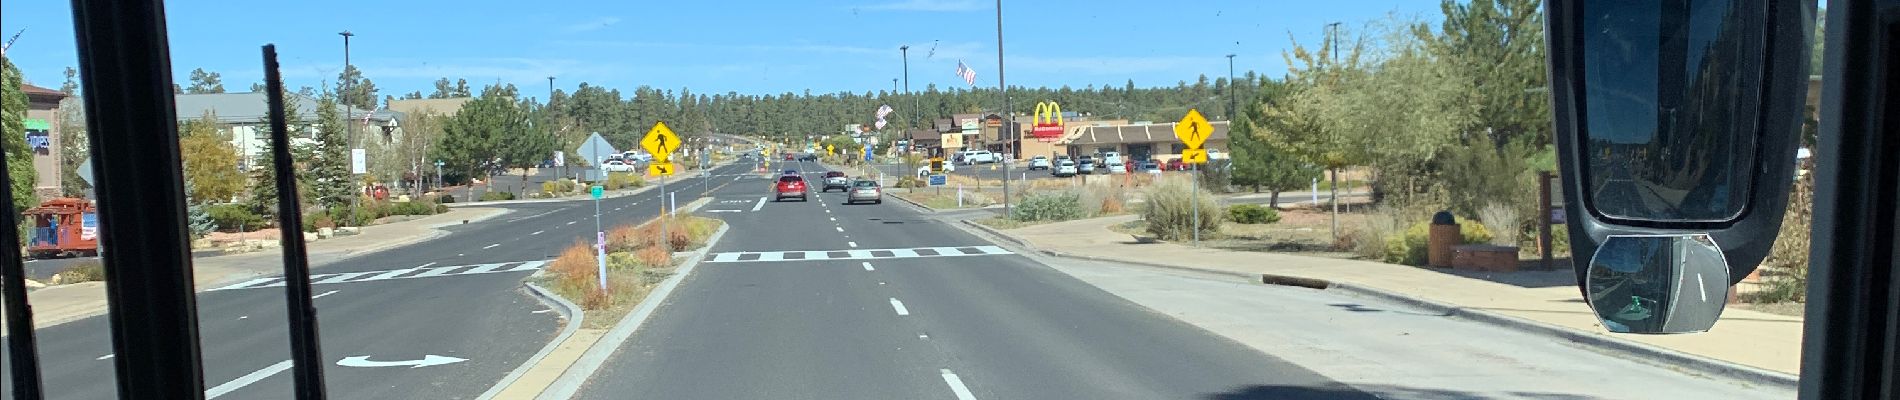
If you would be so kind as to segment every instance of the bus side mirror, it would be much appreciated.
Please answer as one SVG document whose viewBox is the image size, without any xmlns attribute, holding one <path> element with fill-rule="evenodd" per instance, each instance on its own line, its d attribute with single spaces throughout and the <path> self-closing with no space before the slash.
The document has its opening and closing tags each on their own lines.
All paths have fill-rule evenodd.
<svg viewBox="0 0 1900 400">
<path fill-rule="evenodd" d="M 1546 6 L 1549 66 L 1555 136 L 1572 249 L 1578 280 L 1586 300 L 1609 331 L 1629 333 L 1684 333 L 1710 330 L 1726 303 L 1732 285 L 1753 271 L 1766 256 L 1778 232 L 1794 174 L 1796 144 L 1806 97 L 1809 50 L 1816 5 L 1810 0 L 1663 1 L 1644 0 L 1550 0 Z"/>
</svg>

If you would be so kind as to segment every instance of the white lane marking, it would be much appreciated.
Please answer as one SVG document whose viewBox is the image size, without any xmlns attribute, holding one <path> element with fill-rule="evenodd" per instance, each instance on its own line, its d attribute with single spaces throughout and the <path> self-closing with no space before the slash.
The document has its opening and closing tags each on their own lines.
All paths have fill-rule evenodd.
<svg viewBox="0 0 1900 400">
<path fill-rule="evenodd" d="M 785 252 L 770 252 L 768 253 L 762 253 L 757 261 L 780 261 L 784 260 L 783 256 Z"/>
<path fill-rule="evenodd" d="M 108 355 L 99 356 L 99 358 L 94 358 L 94 360 L 108 360 L 112 359 L 112 355 L 110 354 L 106 354 Z"/>
<path fill-rule="evenodd" d="M 839 232 L 843 232 L 843 231 L 842 227 L 833 227 Z"/>
<path fill-rule="evenodd" d="M 705 210 L 705 212 L 714 213 L 727 213 L 742 212 L 746 212 L 743 210 Z"/>
<path fill-rule="evenodd" d="M 500 246 L 499 245 L 499 243 L 494 243 L 496 244 L 493 244 L 483 247 L 483 249 L 488 249 L 496 247 Z"/>
<path fill-rule="evenodd" d="M 920 257 L 920 255 L 911 249 L 891 249 L 892 254 L 893 254 L 892 258 L 911 258 Z"/>
<path fill-rule="evenodd" d="M 825 208 L 824 212 L 828 213 L 832 212 L 830 210 L 826 209 Z"/>
<path fill-rule="evenodd" d="M 546 231 L 536 231 L 532 233 L 530 234 L 532 235 L 538 235 L 545 232 Z"/>
<path fill-rule="evenodd" d="M 511 263 L 492 263 L 490 264 L 486 264 L 460 272 L 459 274 L 480 274 L 497 272 L 498 269 Z"/>
<path fill-rule="evenodd" d="M 370 271 L 368 272 L 362 272 L 342 273 L 331 275 L 321 280 L 313 280 L 310 284 L 321 284 L 340 283 L 350 279 L 369 274 L 378 272 L 380 271 Z"/>
<path fill-rule="evenodd" d="M 575 224 L 580 221 L 571 221 L 566 224 L 567 225 L 571 225 Z"/>
<path fill-rule="evenodd" d="M 1701 302 L 1708 302 L 1707 294 L 1706 285 L 1703 278 L 1701 274 L 1697 274 L 1696 277 L 1698 281 L 1698 292 L 1701 297 Z"/>
<path fill-rule="evenodd" d="M 216 289 L 212 289 L 213 291 L 220 290 L 244 288 L 244 287 L 271 282 L 278 280 L 280 278 L 261 278 L 230 285 Z"/>
<path fill-rule="evenodd" d="M 854 248 L 858 247 L 858 246 L 854 241 L 850 241 L 849 243 L 848 241 L 848 246 Z"/>
<path fill-rule="evenodd" d="M 835 217 L 828 217 L 829 220 L 834 222 L 836 221 Z"/>
<path fill-rule="evenodd" d="M 206 399 L 214 399 L 289 369 L 293 366 L 291 360 L 286 360 L 250 373 L 205 391 Z"/>
<path fill-rule="evenodd" d="M 531 312 L 533 314 L 539 314 L 546 313 L 554 311 L 555 310 L 547 309 L 542 309 L 544 310 L 539 310 Z"/>
<path fill-rule="evenodd" d="M 248 319 L 248 316 L 241 316 L 237 319 L 241 320 Z"/>
<path fill-rule="evenodd" d="M 941 369 L 941 374 L 944 380 L 953 392 L 958 400 L 975 400 L 975 397 L 958 376 L 949 369 Z"/>
<path fill-rule="evenodd" d="M 902 302 L 894 298 L 890 298 L 890 303 L 894 309 L 897 314 L 901 316 L 908 316 L 909 312 Z"/>
<path fill-rule="evenodd" d="M 457 256 L 460 257 L 465 256 L 465 253 L 458 253 Z"/>
<path fill-rule="evenodd" d="M 712 262 L 728 262 L 737 261 L 738 259 L 743 253 L 721 253 L 714 256 Z"/>
<path fill-rule="evenodd" d="M 332 290 L 321 294 L 315 295 L 310 298 L 315 299 L 327 296 L 339 292 L 336 290 Z"/>
<path fill-rule="evenodd" d="M 766 202 L 767 198 L 762 196 L 755 205 L 752 209 L 752 211 L 760 211 L 763 206 Z"/>
<path fill-rule="evenodd" d="M 419 266 L 415 267 L 416 269 L 425 268 L 436 265 L 438 263 L 436 262 L 430 262 Z"/>
<path fill-rule="evenodd" d="M 875 268 L 868 262 L 863 262 L 862 264 L 863 268 L 867 271 L 875 271 Z"/>
</svg>

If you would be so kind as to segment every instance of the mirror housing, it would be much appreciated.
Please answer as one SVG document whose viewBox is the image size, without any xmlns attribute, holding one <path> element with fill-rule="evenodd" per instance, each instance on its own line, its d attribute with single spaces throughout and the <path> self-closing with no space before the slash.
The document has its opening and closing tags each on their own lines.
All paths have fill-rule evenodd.
<svg viewBox="0 0 1900 400">
<path fill-rule="evenodd" d="M 1546 3 L 1547 52 L 1555 138 L 1573 260 L 1620 259 L 1599 251 L 1626 252 L 1651 246 L 1606 246 L 1615 237 L 1667 237 L 1704 242 L 1719 250 L 1726 272 L 1724 289 L 1748 276 L 1767 255 L 1779 231 L 1794 173 L 1796 148 L 1805 105 L 1815 4 L 1805 0 L 1654 1 L 1650 0 L 1552 0 Z M 1590 288 L 1591 270 L 1611 267 L 1594 263 L 1573 264 L 1586 300 L 1601 316 L 1618 308 L 1596 303 Z M 1706 330 L 1667 324 L 1626 327 L 1628 333 L 1667 333 Z M 1719 315 L 1724 300 L 1696 305 L 1697 311 L 1675 306 L 1674 311 L 1700 315 Z M 1648 273 L 1685 272 L 1679 263 L 1647 265 Z M 1671 285 L 1666 298 L 1680 298 L 1682 285 Z"/>
</svg>

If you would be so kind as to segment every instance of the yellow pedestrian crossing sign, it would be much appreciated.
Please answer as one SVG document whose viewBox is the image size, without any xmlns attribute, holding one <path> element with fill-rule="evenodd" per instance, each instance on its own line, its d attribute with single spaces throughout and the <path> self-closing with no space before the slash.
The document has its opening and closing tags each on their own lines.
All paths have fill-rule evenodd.
<svg viewBox="0 0 1900 400">
<path fill-rule="evenodd" d="M 1195 109 L 1190 109 L 1186 115 L 1174 126 L 1174 131 L 1178 139 L 1190 149 L 1199 149 L 1213 132 L 1213 126 Z"/>
<path fill-rule="evenodd" d="M 680 147 L 682 141 L 662 122 L 657 122 L 643 138 L 639 144 L 652 155 L 655 164 L 667 162 L 671 153 Z"/>
<path fill-rule="evenodd" d="M 670 176 L 675 174 L 675 167 L 673 163 L 669 162 L 659 162 L 657 161 L 649 165 L 649 175 L 656 176 Z"/>
</svg>

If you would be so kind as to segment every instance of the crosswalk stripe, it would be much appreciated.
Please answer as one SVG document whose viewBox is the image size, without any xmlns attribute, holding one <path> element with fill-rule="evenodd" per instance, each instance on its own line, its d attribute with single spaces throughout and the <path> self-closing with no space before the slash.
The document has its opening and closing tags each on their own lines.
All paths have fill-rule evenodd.
<svg viewBox="0 0 1900 400">
<path fill-rule="evenodd" d="M 1015 254 L 1008 250 L 995 246 L 964 246 L 960 247 L 936 247 L 881 249 L 800 250 L 786 251 L 740 252 L 728 252 L 712 254 L 708 262 L 715 263 L 845 260 L 973 256 L 1004 255 Z M 758 257 L 748 259 L 751 254 Z"/>
<path fill-rule="evenodd" d="M 309 277 L 312 285 L 346 283 L 357 283 L 386 280 L 484 274 L 530 271 L 539 270 L 548 263 L 544 259 L 535 261 L 494 263 L 471 265 L 449 266 L 430 268 L 415 267 L 400 269 L 324 274 L 314 274 Z M 259 278 L 211 289 L 209 291 L 282 287 L 287 284 L 281 276 Z"/>
</svg>

